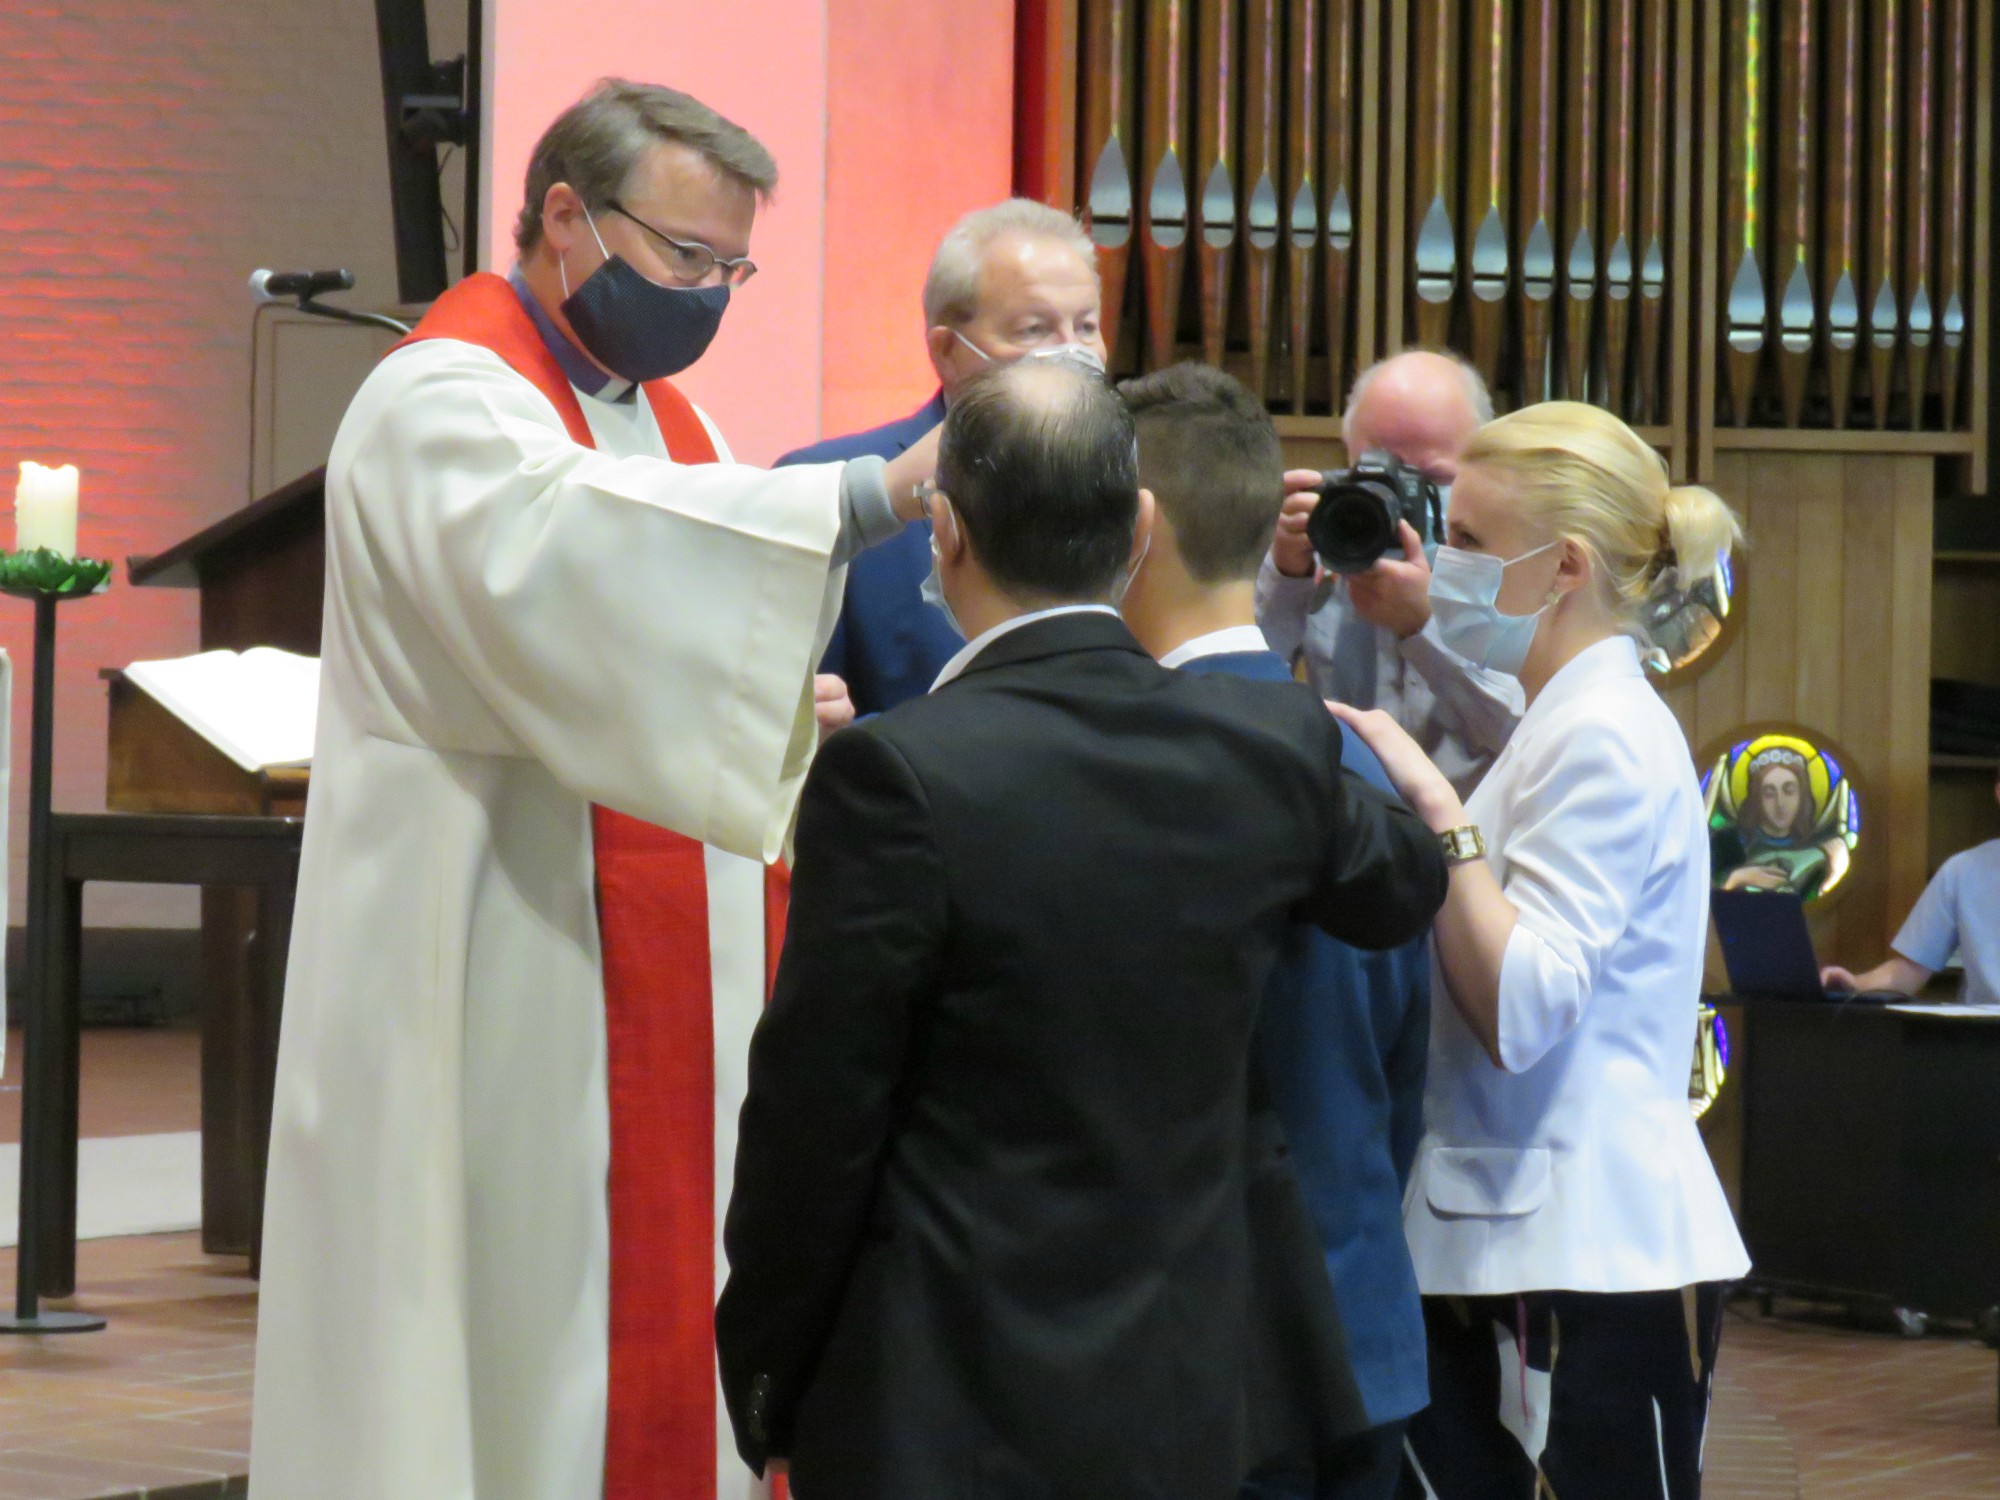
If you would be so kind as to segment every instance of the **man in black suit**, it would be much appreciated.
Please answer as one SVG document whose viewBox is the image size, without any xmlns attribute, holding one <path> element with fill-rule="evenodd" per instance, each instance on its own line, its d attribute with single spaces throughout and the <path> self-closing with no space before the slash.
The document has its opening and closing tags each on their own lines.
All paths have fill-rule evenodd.
<svg viewBox="0 0 2000 1500">
<path fill-rule="evenodd" d="M 1152 499 L 1137 489 L 1132 420 L 1102 380 L 1049 360 L 982 373 L 959 394 L 946 421 L 932 525 L 943 594 L 970 639 L 929 694 L 827 740 L 801 802 L 789 931 L 774 997 L 754 1040 L 725 1240 L 732 1271 L 716 1316 L 723 1385 L 741 1449 L 753 1468 L 788 1459 L 800 1500 L 930 1500 L 942 1496 L 1223 1500 L 1257 1456 L 1244 1426 L 1253 1316 L 1246 1093 L 1251 1030 L 1264 982 L 1289 920 L 1303 913 L 1342 939 L 1379 948 L 1404 943 L 1427 925 L 1446 891 L 1442 850 L 1421 823 L 1340 770 L 1340 730 L 1309 690 L 1163 670 L 1142 651 L 1111 608 L 1144 550 Z M 1326 1296 L 1319 1251 L 1301 1211 L 1288 1253 Z"/>
</svg>

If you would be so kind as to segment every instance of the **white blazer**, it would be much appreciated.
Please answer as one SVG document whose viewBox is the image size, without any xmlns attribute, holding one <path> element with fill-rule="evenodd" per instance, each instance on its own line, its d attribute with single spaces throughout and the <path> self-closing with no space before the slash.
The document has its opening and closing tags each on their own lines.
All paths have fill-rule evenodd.
<svg viewBox="0 0 2000 1500">
<path fill-rule="evenodd" d="M 1691 758 L 1678 724 L 1644 677 L 1633 641 L 1622 636 L 1588 648 L 1550 679 L 1467 806 L 1486 838 L 1491 864 L 1520 916 L 1502 961 L 1498 1036 L 1505 1069 L 1495 1067 L 1451 1002 L 1434 1004 L 1424 1133 L 1405 1200 L 1405 1228 L 1423 1293 L 1477 1295 L 1548 1289 L 1613 1292 L 1666 1289 L 1742 1276 L 1749 1261 L 1689 1109 L 1688 1086 L 1706 941 L 1709 871 L 1707 832 Z"/>
</svg>

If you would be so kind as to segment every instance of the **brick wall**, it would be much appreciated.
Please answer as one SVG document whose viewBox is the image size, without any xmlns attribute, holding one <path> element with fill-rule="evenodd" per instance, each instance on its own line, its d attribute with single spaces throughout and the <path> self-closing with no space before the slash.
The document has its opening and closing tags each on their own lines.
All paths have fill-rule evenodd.
<svg viewBox="0 0 2000 1500">
<path fill-rule="evenodd" d="M 357 272 L 356 304 L 392 304 L 395 287 L 371 0 L 10 0 L 0 11 L 7 88 L 0 90 L 0 545 L 12 545 L 11 494 L 18 459 L 77 463 L 83 472 L 81 544 L 86 553 L 119 561 L 112 592 L 61 611 L 55 792 L 58 807 L 101 808 L 106 755 L 105 697 L 97 669 L 196 647 L 193 594 L 123 587 L 123 558 L 158 550 L 246 501 L 250 303 L 243 283 L 252 268 L 343 265 Z M 23 902 L 30 611 L 25 603 L 0 599 L 0 642 L 16 664 L 10 866 L 14 922 Z M 88 920 L 107 925 L 191 922 L 193 903 L 176 893 L 98 890 Z M 456 17 L 435 27 L 436 51 L 464 31 Z"/>
</svg>

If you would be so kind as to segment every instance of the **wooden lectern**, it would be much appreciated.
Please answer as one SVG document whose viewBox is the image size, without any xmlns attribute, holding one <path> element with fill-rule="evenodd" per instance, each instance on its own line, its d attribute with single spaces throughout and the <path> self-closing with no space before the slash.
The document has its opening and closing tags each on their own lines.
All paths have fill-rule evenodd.
<svg viewBox="0 0 2000 1500">
<path fill-rule="evenodd" d="M 272 646 L 317 657 L 320 647 L 324 582 L 324 468 L 316 469 L 156 556 L 128 560 L 129 581 L 136 586 L 197 588 L 200 596 L 200 650 Z M 208 1253 L 252 1253 L 260 1194 L 254 1177 L 264 1159 L 257 1136 L 268 1129 L 269 1087 L 260 1087 L 256 1072 L 271 1065 L 257 1047 L 258 1029 L 251 1005 L 255 892 L 247 887 L 205 887 L 202 896 L 203 1019 L 202 1030 L 203 1246 Z M 300 816 L 308 774 L 300 769 L 247 774 L 141 691 L 111 672 L 110 754 L 106 803 L 112 811 Z"/>
</svg>

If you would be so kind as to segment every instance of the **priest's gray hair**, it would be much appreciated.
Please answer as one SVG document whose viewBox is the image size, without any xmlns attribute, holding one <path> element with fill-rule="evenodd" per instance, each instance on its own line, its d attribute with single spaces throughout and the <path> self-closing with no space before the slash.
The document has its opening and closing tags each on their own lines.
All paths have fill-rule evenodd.
<svg viewBox="0 0 2000 1500">
<path fill-rule="evenodd" d="M 771 153 L 752 134 L 686 93 L 665 87 L 606 77 L 555 119 L 534 147 L 527 173 L 524 202 L 513 233 L 518 250 L 526 256 L 542 239 L 542 209 L 551 185 L 567 182 L 593 214 L 602 212 L 623 192 L 632 174 L 652 148 L 663 142 L 679 142 L 697 151 L 722 173 L 749 188 L 767 203 L 779 176 Z"/>
<path fill-rule="evenodd" d="M 922 293 L 926 326 L 958 327 L 976 316 L 980 274 L 988 248 L 996 240 L 1008 234 L 1050 239 L 1066 245 L 1095 273 L 1095 249 L 1089 237 L 1072 215 L 1032 199 L 1014 198 L 967 213 L 946 234 L 935 252 Z"/>
<path fill-rule="evenodd" d="M 1379 375 L 1392 363 L 1412 355 L 1420 355 L 1447 360 L 1456 367 L 1462 384 L 1465 402 L 1478 427 L 1483 427 L 1494 419 L 1494 409 L 1490 393 L 1485 381 L 1477 369 L 1456 353 L 1443 349 L 1409 348 L 1366 367 L 1356 378 L 1350 390 L 1342 419 L 1342 442 L 1352 451 L 1354 417 L 1365 393 Z"/>
</svg>

